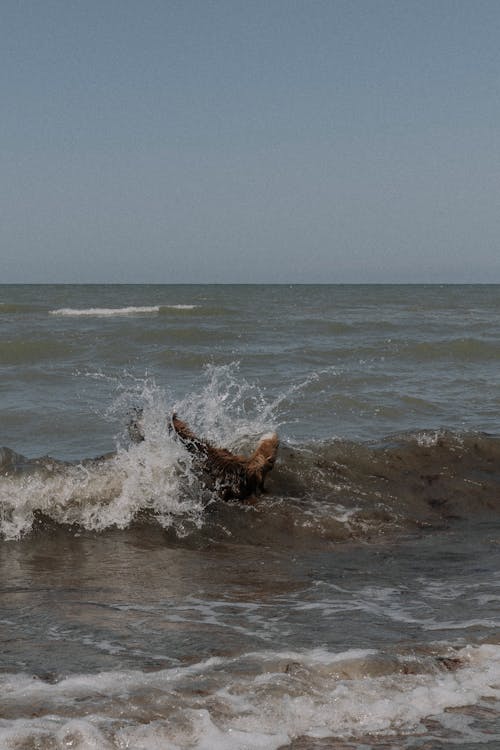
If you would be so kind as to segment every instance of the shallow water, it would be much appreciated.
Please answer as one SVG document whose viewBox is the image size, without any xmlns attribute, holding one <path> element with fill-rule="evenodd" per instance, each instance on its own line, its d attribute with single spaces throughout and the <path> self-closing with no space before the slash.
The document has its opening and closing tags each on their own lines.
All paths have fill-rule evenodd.
<svg viewBox="0 0 500 750">
<path fill-rule="evenodd" d="M 500 393 L 497 369 L 500 287 L 14 287 L 0 287 L 1 411 L 4 449 L 0 454 L 0 748 L 20 750 L 64 748 L 201 748 L 323 750 L 494 748 L 500 747 L 500 443 L 495 416 Z M 213 443 L 247 453 L 261 433 L 277 428 L 282 441 L 277 465 L 267 481 L 268 493 L 250 505 L 221 503 L 202 482 L 191 457 L 167 426 L 173 409 Z M 145 441 L 131 445 L 126 426 L 135 406 L 143 409 Z"/>
</svg>

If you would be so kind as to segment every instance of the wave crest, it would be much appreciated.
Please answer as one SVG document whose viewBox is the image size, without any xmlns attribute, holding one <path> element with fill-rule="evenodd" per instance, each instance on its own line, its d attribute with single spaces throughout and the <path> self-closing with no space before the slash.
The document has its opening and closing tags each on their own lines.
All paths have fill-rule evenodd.
<svg viewBox="0 0 500 750">
<path fill-rule="evenodd" d="M 217 503 L 193 468 L 192 457 L 169 431 L 169 416 L 175 410 L 196 433 L 235 452 L 249 453 L 260 435 L 280 427 L 275 416 L 281 405 L 280 398 L 268 403 L 261 389 L 239 377 L 237 364 L 206 367 L 202 386 L 176 402 L 167 392 L 148 379 L 116 381 L 118 394 L 104 416 L 111 420 L 119 420 L 123 427 L 116 439 L 116 451 L 102 458 L 70 463 L 47 458 L 27 459 L 6 448 L 0 452 L 0 533 L 12 540 L 30 531 L 40 516 L 60 524 L 77 525 L 96 532 L 112 527 L 125 528 L 139 518 L 148 518 L 180 534 L 200 532 L 204 537 L 243 543 L 289 545 L 339 541 L 374 538 L 399 531 L 441 526 L 457 519 L 485 519 L 499 512 L 500 438 L 491 435 L 434 430 L 394 435 L 377 444 L 336 439 L 294 446 L 282 441 L 277 463 L 267 480 L 268 494 L 251 505 Z M 135 407 L 141 407 L 145 441 L 131 445 L 125 429 L 126 415 Z"/>
<path fill-rule="evenodd" d="M 81 309 L 69 308 L 60 308 L 48 311 L 50 315 L 58 316 L 81 317 L 109 317 L 124 316 L 147 315 L 157 314 L 166 310 L 192 310 L 196 308 L 196 305 L 184 304 L 173 304 L 171 305 L 133 306 L 129 306 L 117 308 L 85 308 Z"/>
<path fill-rule="evenodd" d="M 199 528 L 206 522 L 207 514 L 203 511 L 214 499 L 213 493 L 204 487 L 192 466 L 192 456 L 169 430 L 169 415 L 176 410 L 215 443 L 234 449 L 243 449 L 252 443 L 254 436 L 270 429 L 269 422 L 263 424 L 260 391 L 250 384 L 235 378 L 237 364 L 221 368 L 206 368 L 207 381 L 199 392 L 190 394 L 175 404 L 166 392 L 151 380 L 126 378 L 116 381 L 117 394 L 104 416 L 113 421 L 119 418 L 124 427 L 116 439 L 116 451 L 101 457 L 74 462 L 61 461 L 48 456 L 29 460 L 9 448 L 0 449 L 0 532 L 6 539 L 16 539 L 29 532 L 41 517 L 59 524 L 74 525 L 90 530 L 101 531 L 112 527 L 125 528 L 140 517 L 151 518 L 165 528 L 173 527 L 178 536 Z M 136 444 L 130 442 L 126 427 L 127 419 L 140 407 L 144 441 Z M 99 372 L 88 377 L 102 378 L 107 377 Z"/>
<path fill-rule="evenodd" d="M 15 539 L 30 531 L 37 519 L 41 516 L 59 524 L 76 525 L 85 529 L 99 531 L 112 527 L 125 528 L 141 514 L 149 514 L 165 528 L 175 524 L 177 533 L 182 534 L 186 528 L 201 525 L 203 516 L 203 503 L 197 493 L 188 493 L 189 483 L 185 481 L 190 472 L 189 459 L 173 441 L 164 446 L 153 446 L 146 441 L 139 445 L 119 450 L 114 456 L 86 461 L 72 465 L 59 462 L 47 457 L 23 464 L 23 470 L 3 477 L 0 486 L 0 529 L 6 539 Z"/>
</svg>

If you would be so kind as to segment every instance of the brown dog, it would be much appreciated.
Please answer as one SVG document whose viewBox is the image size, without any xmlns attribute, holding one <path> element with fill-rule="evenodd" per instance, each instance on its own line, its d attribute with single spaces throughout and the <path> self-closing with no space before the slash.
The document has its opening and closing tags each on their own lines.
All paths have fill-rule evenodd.
<svg viewBox="0 0 500 750">
<path fill-rule="evenodd" d="M 212 446 L 208 441 L 201 439 L 194 435 L 187 425 L 174 414 L 172 418 L 172 427 L 188 450 L 200 461 L 202 473 L 207 476 L 210 483 L 223 500 L 241 500 L 261 494 L 264 490 L 264 483 L 266 475 L 271 471 L 274 466 L 280 441 L 276 433 L 268 433 L 262 436 L 253 454 L 249 457 L 233 454 L 229 450 Z"/>
</svg>

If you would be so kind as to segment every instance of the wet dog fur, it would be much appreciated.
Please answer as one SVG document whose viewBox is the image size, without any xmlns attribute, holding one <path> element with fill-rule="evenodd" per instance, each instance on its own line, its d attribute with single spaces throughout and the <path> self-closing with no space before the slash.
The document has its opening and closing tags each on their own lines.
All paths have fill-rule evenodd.
<svg viewBox="0 0 500 750">
<path fill-rule="evenodd" d="M 255 450 L 249 457 L 233 453 L 226 449 L 213 446 L 209 441 L 197 437 L 185 423 L 173 414 L 171 421 L 171 428 L 195 459 L 195 465 L 205 485 L 216 492 L 221 499 L 243 501 L 257 497 L 265 491 L 264 485 L 267 474 L 273 469 L 276 459 L 280 440 L 275 432 L 267 433 L 261 437 Z M 129 435 L 133 442 L 141 442 L 144 438 L 141 409 L 133 409 L 128 427 Z"/>
<path fill-rule="evenodd" d="M 261 437 L 255 450 L 249 457 L 235 454 L 224 448 L 215 447 L 209 442 L 196 436 L 185 423 L 174 414 L 172 418 L 172 428 L 189 451 L 195 456 L 203 475 L 210 478 L 210 482 L 216 491 L 223 500 L 243 500 L 253 497 L 257 497 L 265 491 L 264 486 L 266 476 L 273 468 L 276 460 L 279 444 L 279 439 L 276 433 L 267 433 Z"/>
</svg>

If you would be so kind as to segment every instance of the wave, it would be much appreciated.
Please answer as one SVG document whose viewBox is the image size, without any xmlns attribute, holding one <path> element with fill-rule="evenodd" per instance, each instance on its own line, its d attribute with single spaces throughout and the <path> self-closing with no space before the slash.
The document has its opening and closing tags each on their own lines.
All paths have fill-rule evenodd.
<svg viewBox="0 0 500 750">
<path fill-rule="evenodd" d="M 167 415 L 177 409 L 192 425 L 213 442 L 239 450 L 269 429 L 258 414 L 236 414 L 243 403 L 248 411 L 251 401 L 259 402 L 260 391 L 244 381 L 235 380 L 233 366 L 206 369 L 209 381 L 199 394 L 190 394 L 182 401 L 167 406 L 166 393 L 150 381 L 139 379 L 120 387 L 118 394 L 105 416 L 111 420 L 120 415 L 124 426 L 116 441 L 116 450 L 103 456 L 72 462 L 59 460 L 50 456 L 28 458 L 7 447 L 0 449 L 0 534 L 7 539 L 16 539 L 48 522 L 98 531 L 113 527 L 125 528 L 136 521 L 146 519 L 175 530 L 176 535 L 181 536 L 201 527 L 207 520 L 206 508 L 212 504 L 215 498 L 212 492 L 203 487 L 192 466 L 192 456 L 169 430 Z M 128 444 L 126 417 L 140 404 L 145 440 L 138 444 Z M 94 377 L 103 378 L 98 372 Z"/>
<path fill-rule="evenodd" d="M 478 646 L 421 648 L 395 653 L 356 649 L 335 653 L 320 648 L 301 651 L 257 651 L 233 657 L 213 657 L 206 660 L 152 672 L 119 671 L 41 679 L 27 674 L 4 674 L 0 676 L 3 705 L 0 739 L 3 748 L 52 745 L 53 741 L 66 745 L 107 749 L 133 747 L 138 750 L 160 746 L 174 750 L 226 747 L 236 750 L 276 750 L 300 739 L 312 742 L 333 738 L 385 743 L 383 738 L 401 739 L 405 747 L 411 747 L 409 734 L 431 721 L 434 735 L 452 736 L 456 741 L 490 742 L 498 738 L 487 728 L 471 727 L 475 708 L 480 717 L 486 703 L 495 710 L 500 699 L 500 646 L 492 644 Z"/>
<path fill-rule="evenodd" d="M 461 433 L 448 430 L 424 430 L 392 435 L 376 444 L 335 439 L 292 445 L 282 441 L 276 466 L 266 479 L 267 494 L 248 504 L 221 502 L 196 471 L 191 455 L 169 430 L 167 416 L 175 411 L 200 435 L 235 452 L 249 454 L 262 434 L 280 428 L 276 415 L 290 391 L 269 403 L 260 388 L 238 377 L 237 364 L 206 367 L 204 387 L 176 402 L 152 381 L 137 379 L 124 383 L 117 378 L 118 394 L 103 416 L 122 425 L 113 450 L 105 456 L 73 462 L 60 461 L 48 456 L 27 459 L 10 448 L 0 449 L 0 535 L 15 540 L 49 522 L 100 531 L 113 527 L 125 528 L 135 523 L 155 523 L 177 536 L 189 536 L 193 543 L 205 544 L 208 539 L 246 544 L 301 545 L 376 539 L 404 531 L 438 528 L 460 519 L 489 519 L 500 512 L 500 437 L 483 433 Z M 131 445 L 126 431 L 127 415 L 138 405 L 143 411 L 144 442 Z M 310 378 L 293 386 L 294 394 L 308 386 Z"/>
<path fill-rule="evenodd" d="M 189 311 L 198 309 L 200 305 L 190 304 L 172 304 L 170 305 L 161 305 L 159 310 L 162 314 L 162 312 L 167 312 L 171 310 Z"/>
<path fill-rule="evenodd" d="M 396 534 L 443 528 L 460 520 L 479 522 L 498 518 L 500 507 L 498 488 L 500 481 L 500 439 L 486 435 L 453 433 L 446 431 L 420 431 L 415 433 L 395 436 L 378 445 L 336 440 L 302 446 L 282 446 L 277 464 L 268 482 L 269 495 L 261 499 L 252 510 L 217 505 L 216 511 L 224 528 L 231 530 L 233 542 L 290 546 L 328 544 L 350 541 L 375 541 Z"/>
<path fill-rule="evenodd" d="M 18 538 L 40 524 L 41 519 L 97 531 L 113 527 L 124 528 L 135 522 L 157 523 L 179 535 L 189 534 L 203 544 L 205 538 L 224 541 L 229 533 L 234 543 L 288 545 L 337 542 L 375 539 L 402 531 L 438 528 L 460 519 L 486 519 L 500 512 L 500 438 L 481 434 L 460 434 L 444 431 L 430 431 L 394 436 L 378 446 L 339 440 L 300 446 L 282 445 L 276 467 L 268 479 L 268 493 L 251 504 L 225 503 L 206 487 L 192 465 L 192 457 L 168 431 L 164 418 L 156 425 L 151 424 L 144 443 L 121 448 L 109 455 L 72 464 L 47 457 L 28 459 L 7 448 L 0 450 L 0 532 L 8 539 Z M 219 442 L 244 452 L 255 438 L 243 433 Z"/>
<path fill-rule="evenodd" d="M 138 516 L 147 515 L 166 528 L 175 523 L 176 534 L 182 535 L 186 530 L 201 524 L 204 505 L 201 497 L 190 491 L 190 457 L 180 450 L 173 440 L 152 444 L 150 440 L 105 456 L 73 463 L 56 460 L 48 456 L 29 460 L 6 447 L 0 450 L 0 531 L 6 539 L 17 539 L 46 521 L 98 531 L 113 527 L 126 529 Z"/>
<path fill-rule="evenodd" d="M 81 309 L 69 308 L 62 308 L 50 310 L 49 314 L 56 316 L 83 317 L 106 317 L 125 316 L 148 315 L 156 314 L 170 310 L 192 310 L 196 308 L 196 305 L 182 304 L 174 304 L 172 305 L 131 306 L 116 308 L 85 308 Z"/>
</svg>

